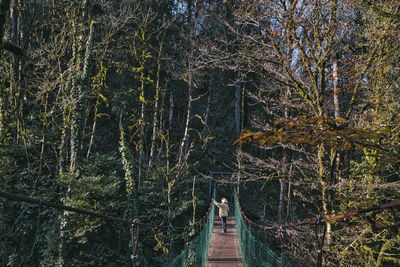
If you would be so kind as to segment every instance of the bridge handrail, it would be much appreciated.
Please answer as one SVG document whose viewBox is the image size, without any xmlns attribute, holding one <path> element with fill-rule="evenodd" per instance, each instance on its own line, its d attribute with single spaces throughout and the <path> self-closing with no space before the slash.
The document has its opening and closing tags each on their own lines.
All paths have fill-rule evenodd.
<svg viewBox="0 0 400 267">
<path fill-rule="evenodd" d="M 255 226 L 261 226 L 254 223 L 246 217 L 241 208 L 238 197 L 236 193 L 234 193 L 235 205 L 235 218 L 239 244 L 242 255 L 243 263 L 244 266 L 291 266 L 291 264 L 280 257 L 274 252 L 265 244 L 253 236 L 250 230 L 251 224 Z M 249 228 L 246 224 L 245 221 L 250 222 Z"/>
<path fill-rule="evenodd" d="M 211 235 L 212 235 L 213 226 L 215 206 L 211 200 L 209 208 L 207 212 L 200 221 L 200 226 L 202 229 L 197 237 L 191 241 L 187 244 L 182 252 L 176 257 L 173 260 L 169 265 L 169 267 L 174 267 L 197 266 L 206 266 Z"/>
<path fill-rule="evenodd" d="M 388 209 L 396 208 L 400 207 L 400 199 L 389 203 L 379 205 L 364 209 L 349 212 L 326 218 L 322 216 L 318 216 L 313 218 L 309 218 L 299 221 L 296 223 L 291 223 L 282 225 L 266 226 L 258 224 L 253 222 L 245 215 L 240 206 L 239 197 L 235 191 L 234 195 L 235 199 L 235 213 L 236 221 L 238 232 L 239 243 L 241 244 L 242 254 L 244 261 L 249 261 L 248 255 L 247 257 L 249 244 L 242 245 L 245 243 L 241 240 L 242 236 L 242 229 L 245 229 L 246 234 L 253 237 L 251 233 L 251 229 L 257 228 L 262 231 L 273 230 L 280 230 L 288 228 L 294 228 L 298 226 L 305 225 L 315 225 L 316 235 L 318 246 L 317 250 L 318 254 L 318 267 L 322 261 L 322 251 L 325 232 L 326 227 L 323 227 L 324 231 L 322 235 L 318 234 L 318 226 L 320 225 L 324 226 L 326 222 L 334 222 L 344 220 L 347 218 L 355 216 L 360 216 L 367 213 L 373 212 L 377 212 L 382 211 Z M 281 262 L 281 266 L 285 266 L 290 263 L 285 263 Z"/>
</svg>

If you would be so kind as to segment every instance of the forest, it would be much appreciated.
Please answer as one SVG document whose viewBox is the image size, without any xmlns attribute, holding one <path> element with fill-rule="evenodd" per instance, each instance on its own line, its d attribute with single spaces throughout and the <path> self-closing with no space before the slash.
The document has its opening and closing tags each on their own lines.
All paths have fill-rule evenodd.
<svg viewBox="0 0 400 267">
<path fill-rule="evenodd" d="M 232 201 L 235 187 L 240 193 L 240 203 L 247 217 L 261 225 L 279 226 L 318 216 L 326 218 L 397 201 L 400 196 L 400 1 L 396 0 L 202 0 L 0 0 L 0 190 L 58 204 L 147 224 L 141 227 L 136 266 L 167 266 L 200 231 L 211 200 L 211 189 Z M 0 197 L 0 266 L 132 266 L 131 253 L 133 244 L 129 225 L 79 213 L 59 210 Z M 368 213 L 338 221 L 327 221 L 323 253 L 323 266 L 400 266 L 400 240 L 399 207 Z M 295 266 L 315 266 L 317 261 L 314 228 L 307 225 L 270 231 L 263 242 Z"/>
</svg>

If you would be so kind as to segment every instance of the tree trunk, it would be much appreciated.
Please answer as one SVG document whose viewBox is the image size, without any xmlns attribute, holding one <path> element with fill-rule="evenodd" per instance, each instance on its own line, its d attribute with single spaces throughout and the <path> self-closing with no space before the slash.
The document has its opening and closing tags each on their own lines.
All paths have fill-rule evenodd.
<svg viewBox="0 0 400 267">
<path fill-rule="evenodd" d="M 237 175 L 236 188 L 236 192 L 239 197 L 240 193 L 240 188 L 241 176 L 240 171 L 242 167 L 241 158 L 242 157 L 241 154 L 242 153 L 241 146 L 239 146 L 236 150 L 235 154 L 240 156 L 237 157 L 238 162 L 237 163 L 237 168 L 238 170 L 236 174 Z"/>
<path fill-rule="evenodd" d="M 287 172 L 288 162 L 288 154 L 287 150 L 284 146 L 282 149 L 282 165 L 281 170 L 283 178 L 280 179 L 280 194 L 279 198 L 278 215 L 278 221 L 279 223 L 283 223 L 284 221 L 283 217 L 285 204 L 285 200 L 287 185 L 287 178 L 288 170 Z M 288 109 L 289 108 L 285 107 L 284 116 L 285 114 L 285 119 L 288 120 L 289 118 L 289 114 Z M 286 94 L 287 98 L 290 93 L 289 94 L 289 90 L 287 90 Z"/>
<path fill-rule="evenodd" d="M 97 102 L 95 107 L 94 114 L 94 119 L 92 127 L 91 135 L 90 137 L 89 146 L 87 152 L 86 158 L 89 158 L 91 152 L 92 144 L 93 146 L 93 141 L 95 133 L 96 126 L 97 120 L 97 113 L 98 109 Z"/>
<path fill-rule="evenodd" d="M 324 214 L 324 216 L 328 216 L 330 209 L 330 201 L 328 185 L 327 178 L 325 174 L 324 161 L 325 148 L 323 144 L 319 145 L 318 155 L 319 173 L 319 179 L 321 184 L 322 198 L 322 206 Z M 331 240 L 331 224 L 330 222 L 326 222 L 326 241 L 328 245 L 330 244 Z"/>
<path fill-rule="evenodd" d="M 196 199 L 197 201 L 195 194 L 196 177 L 195 175 L 193 179 L 192 192 L 192 202 L 193 210 L 192 221 L 193 225 L 195 225 L 196 217 L 196 208 L 197 204 L 195 203 L 197 203 Z"/>
<path fill-rule="evenodd" d="M 156 75 L 157 77 L 155 89 L 154 105 L 153 120 L 153 128 L 151 142 L 150 154 L 149 159 L 148 168 L 150 169 L 152 168 L 155 149 L 156 138 L 158 130 L 157 128 L 158 124 L 158 117 L 159 111 L 158 111 L 160 92 L 160 85 L 159 87 L 160 82 L 160 78 L 161 60 L 162 44 L 161 42 L 158 54 L 157 67 L 157 71 Z"/>
<path fill-rule="evenodd" d="M 61 175 L 65 170 L 66 152 L 67 132 L 68 124 L 68 120 L 67 105 L 64 103 L 62 103 L 63 109 L 63 121 L 61 133 L 61 138 L 59 147 L 58 166 L 58 173 Z M 60 81 L 61 86 L 61 94 L 63 98 L 64 98 L 66 94 L 65 89 L 66 91 L 64 84 L 63 77 L 61 74 L 61 83 Z"/>
<path fill-rule="evenodd" d="M 340 118 L 340 102 L 339 98 L 338 77 L 338 57 L 337 52 L 335 46 L 333 46 L 331 51 L 332 55 L 332 68 L 334 99 L 334 114 L 336 119 Z M 331 149 L 330 157 L 331 157 L 330 161 L 331 177 L 329 177 L 329 184 L 326 186 L 331 186 L 337 182 L 337 176 L 339 172 L 340 160 L 340 156 L 335 149 Z M 322 189 L 323 193 L 323 202 L 324 200 L 327 202 L 324 206 L 324 210 L 325 216 L 332 208 L 331 206 L 333 202 L 334 194 L 331 189 L 327 189 L 323 187 Z M 337 26 L 337 0 L 332 0 L 331 5 L 331 23 L 330 27 L 334 30 Z M 330 222 L 326 222 L 326 242 L 328 246 L 331 244 L 331 238 L 332 226 Z M 334 41 L 331 42 L 335 45 Z"/>
<path fill-rule="evenodd" d="M 338 56 L 335 49 L 332 50 L 332 51 L 333 73 L 332 71 L 333 80 L 334 98 L 334 102 L 335 118 L 337 119 L 341 117 L 340 112 L 340 105 L 339 94 L 340 94 L 338 86 Z M 331 159 L 331 170 L 332 176 L 337 176 L 335 177 L 331 177 L 332 181 L 336 182 L 339 181 L 339 183 L 341 178 L 340 175 L 340 154 L 335 150 L 336 151 L 331 151 L 331 157 L 335 157 Z"/>
<path fill-rule="evenodd" d="M 43 165 L 43 158 L 45 147 L 45 130 L 47 127 L 47 116 L 43 116 L 43 120 L 41 134 L 41 148 L 39 164 L 39 174 L 41 174 Z M 47 114 L 48 97 L 48 93 L 46 93 L 44 97 L 45 97 L 43 105 L 44 109 L 42 113 Z"/>
<path fill-rule="evenodd" d="M 212 92 L 212 82 L 213 82 L 210 78 L 209 93 L 207 101 L 207 105 L 205 114 L 204 119 L 204 127 L 203 131 L 208 133 L 209 131 L 208 123 L 208 119 L 209 115 L 211 102 Z"/>
<path fill-rule="evenodd" d="M 169 98 L 169 114 L 168 121 L 169 125 L 168 126 L 169 132 L 171 131 L 173 118 L 174 108 L 174 95 L 172 91 Z"/>
<path fill-rule="evenodd" d="M 286 214 L 286 218 L 290 221 L 292 221 L 292 218 L 290 218 L 290 214 L 292 205 L 291 200 L 291 171 L 288 173 L 290 173 L 288 178 L 288 182 L 287 197 L 287 203 Z"/>
<path fill-rule="evenodd" d="M 83 117 L 83 122 L 81 128 L 82 128 L 80 149 L 83 150 L 84 146 L 85 132 L 89 114 L 90 108 L 89 102 L 87 98 L 87 93 L 90 87 L 90 82 L 89 77 L 91 73 L 93 63 L 91 59 L 91 56 L 93 48 L 94 42 L 93 38 L 94 34 L 94 22 L 92 21 L 90 25 L 90 32 L 86 48 L 85 57 L 84 68 L 82 76 L 82 81 L 84 84 L 84 86 L 87 86 L 85 94 L 83 96 L 83 104 L 84 108 Z M 86 0 L 84 4 L 84 12 L 88 12 L 87 11 L 88 0 Z M 87 158 L 89 157 L 91 148 L 91 142 L 88 149 Z M 92 126 L 92 134 L 90 138 L 90 142 L 94 141 L 93 140 L 93 136 L 94 132 Z M 83 14 L 83 18 L 87 18 L 87 14 Z M 96 106 L 98 102 L 96 99 Z M 97 98 L 98 100 L 98 95 Z"/>
<path fill-rule="evenodd" d="M 188 96 L 187 113 L 185 126 L 184 133 L 181 143 L 179 151 L 179 155 L 178 164 L 181 165 L 186 153 L 185 151 L 185 147 L 188 141 L 188 135 L 190 119 L 191 115 L 192 97 L 192 74 L 189 72 L 188 83 Z M 190 71 L 190 64 L 189 62 L 189 71 Z"/>
<path fill-rule="evenodd" d="M 161 103 L 160 108 L 161 106 L 160 114 L 159 129 L 161 135 L 163 135 L 165 132 L 164 126 L 165 128 L 164 121 L 164 112 L 162 110 L 165 104 L 165 91 L 164 91 L 160 94 L 162 94 L 161 99 Z M 162 138 L 160 138 L 160 147 L 158 151 L 157 157 L 157 161 L 159 159 L 164 150 L 164 139 Z"/>
<path fill-rule="evenodd" d="M 19 141 L 20 139 L 23 142 L 28 171 L 29 171 L 30 167 L 30 163 L 28 150 L 27 145 L 25 124 L 24 117 L 24 101 L 26 101 L 26 95 L 23 89 L 24 88 L 23 81 L 22 72 L 23 58 L 18 54 L 13 53 L 12 55 L 11 70 L 12 68 L 11 77 L 11 86 L 14 109 L 15 109 L 16 123 L 15 140 Z M 17 47 L 21 47 L 24 41 L 24 31 L 23 12 L 23 8 L 20 2 L 15 2 L 12 6 L 10 14 L 11 18 L 11 40 Z"/>
<path fill-rule="evenodd" d="M 90 32 L 87 44 L 85 56 L 84 68 L 83 72 L 82 79 L 88 87 L 86 91 L 88 91 L 90 84 L 89 78 L 92 66 L 91 54 L 92 52 L 94 42 L 93 38 L 94 34 L 93 20 L 90 25 Z M 94 119 L 90 138 L 89 145 L 87 153 L 86 158 L 89 158 L 93 142 L 96 126 L 97 120 L 97 116 L 99 101 L 99 96 L 97 96 L 94 113 Z M 82 134 L 82 141 L 84 137 L 84 132 L 86 121 L 83 125 Z M 87 5 L 87 1 L 86 0 L 85 5 Z M 87 114 L 86 110 L 84 114 Z M 85 121 L 86 119 L 86 115 L 84 115 L 85 117 Z"/>
<path fill-rule="evenodd" d="M 278 216 L 278 221 L 279 223 L 283 223 L 284 221 L 283 217 L 284 211 L 284 207 L 285 207 L 284 203 L 286 194 L 287 180 L 286 176 L 287 174 L 287 169 L 288 161 L 287 152 L 285 148 L 283 148 L 282 154 L 283 152 L 282 163 L 282 167 L 281 169 L 283 178 L 280 179 L 280 193 L 279 197 Z"/>
<path fill-rule="evenodd" d="M 332 72 L 333 80 L 334 98 L 334 104 L 335 114 L 335 118 L 340 118 L 340 106 L 339 97 L 338 78 L 338 69 L 337 62 L 338 64 L 337 54 L 335 50 L 332 51 L 333 69 L 333 74 Z"/>
<path fill-rule="evenodd" d="M 289 163 L 288 157 L 288 153 L 287 148 L 283 147 L 282 148 L 282 165 L 281 170 L 283 178 L 280 179 L 280 193 L 278 211 L 278 222 L 283 223 L 284 221 L 283 217 L 285 204 L 285 199 L 287 187 L 288 161 Z M 288 107 L 285 106 L 284 111 L 285 120 L 289 120 L 289 112 Z M 290 92 L 288 88 L 285 95 L 287 99 L 290 95 Z M 291 54 L 291 48 L 289 48 L 289 52 L 287 53 Z"/>
<path fill-rule="evenodd" d="M 145 119 L 145 110 L 144 89 L 144 75 L 142 71 L 141 78 L 140 96 L 141 102 L 141 112 L 140 131 L 139 152 L 139 156 L 138 177 L 138 188 L 139 192 L 142 184 L 143 165 L 144 157 L 144 143 L 145 127 L 144 123 Z"/>
<path fill-rule="evenodd" d="M 168 225 L 171 225 L 172 217 L 172 208 L 171 197 L 173 182 L 170 181 L 170 148 L 168 138 L 165 139 L 166 155 L 166 171 L 165 175 L 167 184 L 167 196 L 168 216 Z M 169 130 L 167 135 L 169 136 Z"/>
<path fill-rule="evenodd" d="M 287 187 L 288 161 L 289 163 L 288 156 L 288 152 L 286 147 L 282 147 L 282 162 L 281 171 L 283 178 L 280 179 L 280 191 L 278 211 L 278 222 L 283 224 L 284 220 L 283 216 L 284 212 L 286 191 L 287 191 Z M 292 50 L 293 43 L 292 38 L 288 35 L 286 39 L 286 58 L 285 63 L 289 69 L 291 65 L 292 56 L 293 48 Z M 290 88 L 286 88 L 284 95 L 285 102 L 288 102 L 288 100 L 291 95 Z M 285 120 L 289 120 L 289 110 L 286 104 L 284 107 L 284 116 Z"/>
<path fill-rule="evenodd" d="M 14 107 L 17 112 L 16 117 L 17 121 L 16 122 L 16 126 L 15 139 L 18 141 L 21 130 L 21 124 L 19 111 L 19 97 L 17 81 L 18 81 L 18 66 L 19 64 L 17 55 L 12 55 L 12 61 L 11 66 L 12 72 L 11 83 L 11 87 Z M 11 40 L 14 44 L 18 45 L 17 26 L 18 15 L 17 6 L 15 3 L 11 8 L 10 12 L 11 20 Z"/>
<path fill-rule="evenodd" d="M 71 62 L 69 66 L 69 75 L 62 91 L 63 119 L 63 126 L 61 138 L 59 165 L 59 171 L 61 175 L 64 171 L 67 158 L 67 151 L 68 131 L 69 129 L 69 167 L 68 171 L 70 179 L 76 179 L 78 155 L 80 147 L 79 143 L 80 123 L 80 114 L 83 94 L 87 93 L 89 82 L 89 78 L 91 71 L 91 56 L 93 44 L 93 21 L 90 25 L 89 35 L 86 44 L 82 43 L 83 38 L 82 33 L 78 31 L 81 27 L 73 27 L 71 35 L 73 39 L 72 48 L 72 55 Z M 60 217 L 60 235 L 63 236 L 66 234 L 65 230 L 69 221 L 69 212 L 64 212 Z M 59 248 L 58 265 L 65 265 L 64 255 L 66 243 L 64 241 L 59 243 Z M 65 205 L 70 205 L 71 186 L 68 184 L 62 203 Z"/>
<path fill-rule="evenodd" d="M 241 94 L 240 75 L 240 69 L 238 70 L 237 79 L 235 85 L 235 131 L 237 135 L 239 135 L 241 131 L 241 122 L 240 124 L 241 118 Z"/>
<path fill-rule="evenodd" d="M 70 140 L 70 173 L 74 173 L 76 170 L 76 165 L 78 158 L 78 149 L 80 148 L 78 138 L 80 131 L 79 131 L 80 119 L 80 113 L 82 102 L 83 95 L 87 94 L 88 89 L 90 84 L 89 77 L 91 73 L 92 66 L 91 65 L 92 62 L 91 57 L 93 46 L 94 24 L 93 20 L 90 25 L 90 29 L 88 38 L 86 43 L 84 47 L 80 42 L 80 36 L 75 42 L 75 53 L 77 53 L 72 56 L 75 58 L 72 68 L 75 70 L 71 73 L 72 77 L 72 92 L 73 100 L 71 106 L 71 116 L 70 131 L 71 135 Z M 82 61 L 82 56 L 83 48 L 85 49 L 84 57 Z M 79 76 L 81 83 L 78 82 L 75 76 Z M 80 72 L 81 66 L 80 68 L 81 63 L 83 66 L 82 72 Z"/>
</svg>

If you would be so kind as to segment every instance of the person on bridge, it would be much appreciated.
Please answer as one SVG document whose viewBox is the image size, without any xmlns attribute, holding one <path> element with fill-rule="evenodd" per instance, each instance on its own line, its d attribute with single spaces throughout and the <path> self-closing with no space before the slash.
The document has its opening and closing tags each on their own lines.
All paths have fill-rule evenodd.
<svg viewBox="0 0 400 267">
<path fill-rule="evenodd" d="M 213 200 L 215 205 L 219 208 L 219 215 L 221 219 L 223 231 L 224 233 L 226 232 L 227 220 L 229 209 L 228 202 L 226 198 L 222 198 L 221 201 L 221 203 L 216 202 L 218 201 Z"/>
</svg>

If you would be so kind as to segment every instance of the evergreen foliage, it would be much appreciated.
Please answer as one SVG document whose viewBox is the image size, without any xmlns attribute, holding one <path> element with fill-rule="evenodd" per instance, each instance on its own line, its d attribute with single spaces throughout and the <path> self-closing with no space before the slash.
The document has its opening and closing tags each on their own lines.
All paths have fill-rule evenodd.
<svg viewBox="0 0 400 267">
<path fill-rule="evenodd" d="M 204 1 L 104 0 L 66 1 L 2 0 L 0 6 L 0 189 L 129 220 L 136 220 L 156 226 L 140 228 L 138 266 L 159 266 L 171 262 L 200 231 L 201 219 L 208 209 L 210 184 L 228 197 L 237 182 L 244 210 L 249 217 L 262 224 L 281 224 L 319 215 L 326 217 L 399 199 L 399 110 L 399 2 L 394 0 L 308 1 Z M 129 227 L 97 218 L 0 199 L 0 266 L 126 266 L 131 264 L 131 240 Z M 388 266 L 399 263 L 399 239 L 398 208 L 357 218 L 346 222 L 329 224 L 324 259 L 326 265 Z M 279 236 L 270 233 L 267 242 L 277 255 L 285 255 L 293 265 L 313 264 L 315 243 L 312 229 L 284 230 Z M 211 172 L 232 172 L 212 177 Z"/>
</svg>

